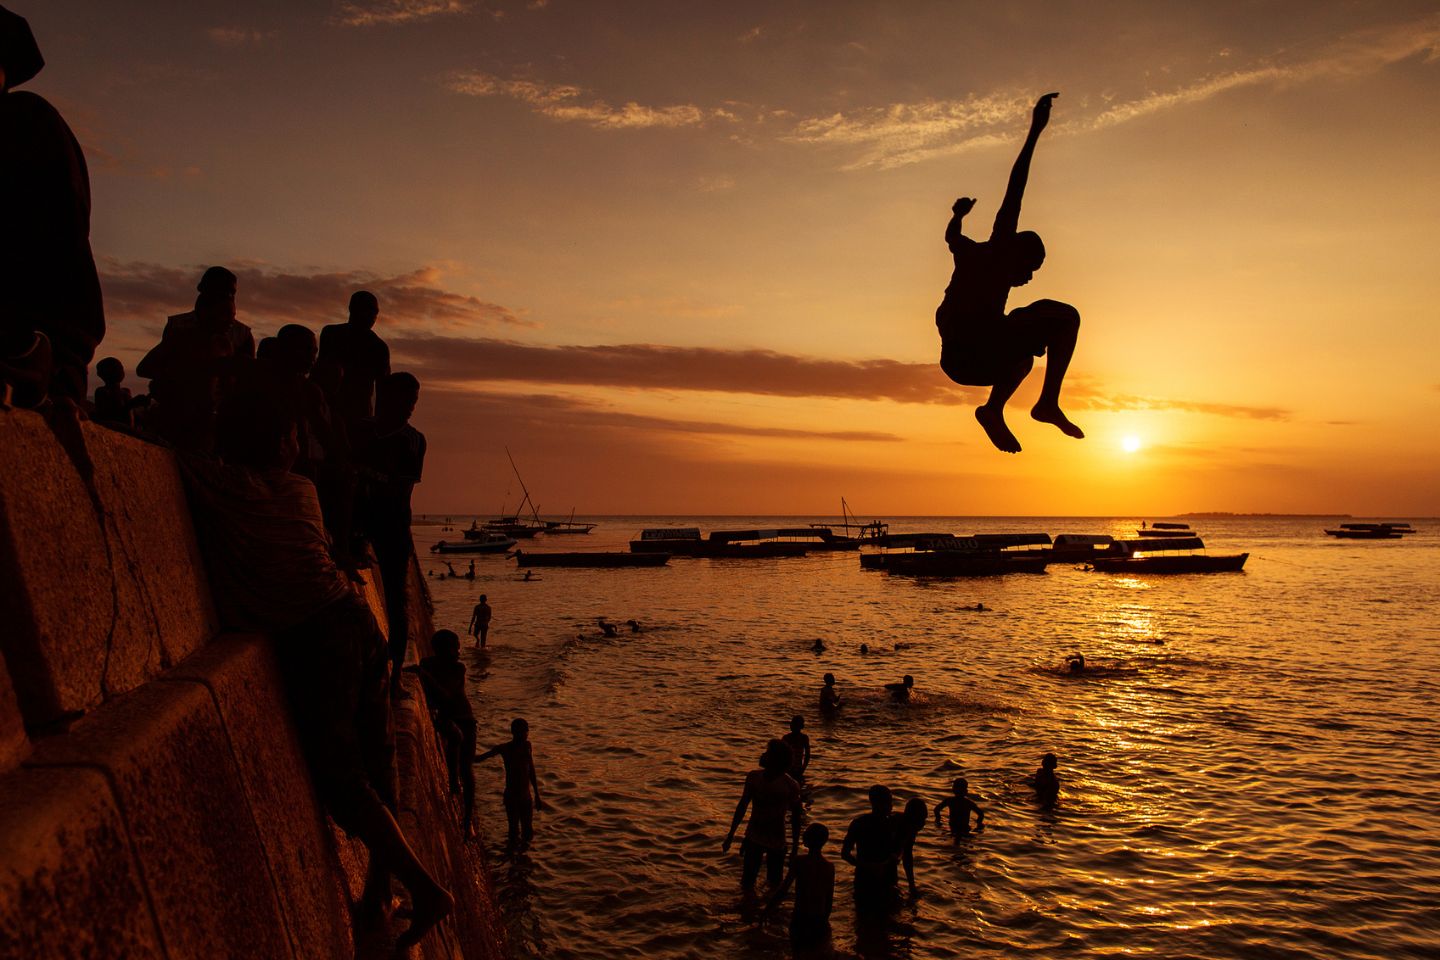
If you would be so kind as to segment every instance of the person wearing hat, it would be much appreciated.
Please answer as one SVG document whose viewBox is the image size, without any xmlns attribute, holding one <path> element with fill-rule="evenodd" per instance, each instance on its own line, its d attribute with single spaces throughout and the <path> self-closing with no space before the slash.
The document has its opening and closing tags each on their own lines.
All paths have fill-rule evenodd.
<svg viewBox="0 0 1440 960">
<path fill-rule="evenodd" d="M 106 330 L 101 289 L 89 241 L 90 195 L 88 171 L 80 145 L 60 114 L 48 101 L 33 92 L 14 89 L 34 78 L 45 64 L 26 19 L 0 6 L 0 212 L 0 402 L 38 408 L 50 397 L 79 405 L 87 394 L 88 365 Z"/>
<path fill-rule="evenodd" d="M 184 450 L 208 453 L 214 446 L 213 426 L 216 408 L 255 357 L 255 342 L 250 327 L 236 319 L 237 276 L 225 267 L 213 266 L 205 271 L 198 284 L 194 310 L 168 317 L 160 343 L 151 349 L 136 368 L 136 374 L 151 379 L 150 392 L 156 404 L 146 424 L 153 432 Z"/>
</svg>

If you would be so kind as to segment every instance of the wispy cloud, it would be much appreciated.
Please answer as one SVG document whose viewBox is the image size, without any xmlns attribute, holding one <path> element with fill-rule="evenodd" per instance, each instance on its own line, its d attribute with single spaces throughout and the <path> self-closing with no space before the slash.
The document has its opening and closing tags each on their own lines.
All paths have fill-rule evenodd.
<svg viewBox="0 0 1440 960">
<path fill-rule="evenodd" d="M 381 325 L 396 331 L 470 331 L 497 326 L 534 326 L 531 322 L 506 307 L 443 288 L 443 270 L 429 265 L 403 274 L 384 274 L 368 271 L 298 273 L 276 269 L 265 264 L 238 262 L 227 264 L 239 277 L 239 302 L 243 318 L 261 318 L 265 324 L 301 323 L 310 325 L 344 319 L 350 294 L 362 288 L 374 292 L 381 302 Z M 101 270 L 107 313 L 111 321 L 153 324 L 170 314 L 188 309 L 194 297 L 195 284 L 204 267 L 172 267 L 102 258 Z"/>
<path fill-rule="evenodd" d="M 996 131 L 1028 113 L 1031 103 L 1026 96 L 998 94 L 961 100 L 931 100 L 918 103 L 899 103 L 801 120 L 785 139 L 793 143 L 861 148 L 858 156 L 843 167 L 848 170 L 870 167 L 886 169 L 1000 142 L 1003 138 Z"/>
<path fill-rule="evenodd" d="M 1282 85 L 1367 74 L 1421 54 L 1430 62 L 1440 57 L 1440 15 L 1431 15 L 1415 21 L 1378 26 L 1351 34 L 1306 55 L 1279 57 L 1239 70 L 1214 74 L 1169 91 L 1157 91 L 1140 98 L 1112 106 L 1089 122 L 1089 127 L 1096 129 L 1114 125 L 1179 106 L 1200 102 L 1233 89 L 1267 84 Z"/>
<path fill-rule="evenodd" d="M 344 26 L 365 27 L 381 25 L 401 25 L 465 12 L 473 6 L 472 0 L 370 0 L 366 2 L 354 2 L 346 0 L 338 5 L 332 21 Z"/>
<path fill-rule="evenodd" d="M 454 382 L 507 381 L 636 388 L 747 393 L 777 396 L 891 400 L 916 403 L 964 403 L 965 393 L 950 388 L 933 364 L 909 363 L 886 359 L 847 361 L 789 355 L 765 350 L 741 350 L 637 344 L 606 346 L 541 346 L 506 340 L 440 337 L 391 340 L 392 352 L 422 366 L 429 378 Z"/>
<path fill-rule="evenodd" d="M 618 106 L 586 94 L 581 87 L 564 84 L 548 84 L 526 79 L 506 79 L 478 71 L 454 71 L 446 78 L 446 86 L 454 92 L 474 97 L 504 97 L 521 102 L 540 115 L 559 121 L 575 122 L 601 129 L 632 129 L 694 127 L 713 119 L 730 119 L 732 115 L 723 109 L 704 109 L 691 103 L 654 107 L 630 101 Z"/>
</svg>

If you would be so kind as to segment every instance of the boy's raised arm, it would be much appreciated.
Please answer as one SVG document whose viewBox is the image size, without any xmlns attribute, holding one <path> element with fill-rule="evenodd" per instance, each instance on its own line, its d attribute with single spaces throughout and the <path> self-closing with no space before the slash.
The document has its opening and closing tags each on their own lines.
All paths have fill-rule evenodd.
<svg viewBox="0 0 1440 960">
<path fill-rule="evenodd" d="M 952 207 L 952 217 L 947 226 L 945 234 L 946 244 L 953 250 L 956 245 L 963 237 L 962 229 L 963 219 L 973 208 L 976 202 L 974 198 L 957 198 Z"/>
<path fill-rule="evenodd" d="M 1052 101 L 1059 93 L 1048 93 L 1039 99 L 1034 108 L 1030 130 L 1012 169 L 1005 196 L 995 219 L 992 238 L 1014 235 L 1017 231 L 1022 199 L 1027 184 L 1031 158 L 1040 134 L 1048 123 Z"/>
</svg>

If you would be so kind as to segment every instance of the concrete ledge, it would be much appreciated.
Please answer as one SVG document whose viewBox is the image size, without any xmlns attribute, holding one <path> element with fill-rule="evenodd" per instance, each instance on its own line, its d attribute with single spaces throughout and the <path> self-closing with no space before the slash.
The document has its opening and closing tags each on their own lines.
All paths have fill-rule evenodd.
<svg viewBox="0 0 1440 960">
<path fill-rule="evenodd" d="M 42 418 L 32 412 L 0 411 L 0 583 L 0 622 L 7 624 L 0 641 L 26 726 L 39 729 L 142 684 L 204 643 L 217 627 L 174 457 L 162 448 L 88 424 Z"/>
<path fill-rule="evenodd" d="M 342 869 L 325 816 L 312 788 L 301 750 L 288 716 L 288 708 L 269 639 L 250 635 L 227 635 L 218 639 L 161 679 L 165 681 L 192 681 L 203 685 L 212 697 L 237 761 L 243 788 L 267 858 L 296 957 L 343 957 L 353 955 L 349 894 L 342 884 Z M 359 865 L 363 884 L 364 860 Z"/>
<path fill-rule="evenodd" d="M 86 769 L 20 770 L 0 779 L 0 957 L 142 960 L 166 956 L 121 817 L 104 774 Z"/>
<path fill-rule="evenodd" d="M 265 851 L 245 797 L 245 783 L 209 691 L 193 682 L 148 683 L 76 724 L 67 734 L 40 741 L 26 767 L 86 767 L 104 771 L 112 786 L 171 957 L 291 959 L 293 954 Z"/>
<path fill-rule="evenodd" d="M 110 689 L 130 689 L 161 670 L 159 646 L 147 639 L 137 645 L 117 620 L 118 605 L 109 573 L 111 568 L 105 531 L 83 478 L 42 417 L 33 413 L 15 410 L 0 412 L 0 581 L 7 586 L 0 594 L 0 621 L 6 624 L 0 643 L 27 725 L 47 725 L 67 711 L 86 710 L 100 703 Z"/>
</svg>

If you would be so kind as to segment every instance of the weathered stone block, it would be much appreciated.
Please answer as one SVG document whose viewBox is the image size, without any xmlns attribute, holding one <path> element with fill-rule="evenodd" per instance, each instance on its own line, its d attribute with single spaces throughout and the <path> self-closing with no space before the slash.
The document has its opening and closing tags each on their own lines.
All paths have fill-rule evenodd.
<svg viewBox="0 0 1440 960">
<path fill-rule="evenodd" d="M 26 767 L 97 767 L 107 773 L 124 814 L 139 867 L 152 897 L 156 919 L 171 956 L 218 958 L 289 958 L 293 956 L 270 867 L 254 820 L 237 760 L 209 690 L 195 682 L 156 682 L 134 690 L 74 725 L 67 734 L 39 741 Z"/>
<path fill-rule="evenodd" d="M 166 681 L 191 681 L 202 684 L 212 695 L 236 757 L 243 785 L 276 885 L 280 903 L 297 956 L 347 956 L 353 953 L 348 897 L 341 884 L 341 868 L 324 813 L 313 790 L 297 736 L 288 718 L 288 708 L 269 639 L 251 635 L 224 635 L 161 678 Z"/>
<path fill-rule="evenodd" d="M 127 589 L 123 591 L 121 617 L 152 633 L 159 642 L 163 664 L 172 666 L 210 640 L 217 632 L 218 624 L 179 469 L 172 451 L 87 422 L 85 426 L 85 444 L 95 465 L 95 484 L 106 518 L 118 577 Z"/>
<path fill-rule="evenodd" d="M 104 775 L 91 769 L 26 769 L 0 778 L 0 957 L 92 960 L 161 958 L 166 955 L 122 819 Z"/>
<path fill-rule="evenodd" d="M 0 411 L 0 581 L 6 585 L 0 592 L 0 641 L 26 724 L 45 725 L 66 712 L 93 708 L 110 692 L 132 688 L 160 671 L 163 664 L 158 641 L 119 620 L 119 585 L 114 582 L 107 535 L 85 479 L 43 418 L 29 411 Z"/>
<path fill-rule="evenodd" d="M 26 725 L 42 728 L 68 713 L 91 709 L 108 697 L 134 688 L 205 643 L 217 627 L 174 457 L 168 450 L 89 424 L 49 420 L 25 411 L 0 411 L 0 579 L 7 585 L 0 597 L 0 616 L 7 625 L 0 639 Z"/>
<path fill-rule="evenodd" d="M 4 668 L 4 661 L 0 658 L 0 774 L 13 769 L 30 749 L 29 741 L 24 728 L 18 702 L 8 673 Z"/>
</svg>

